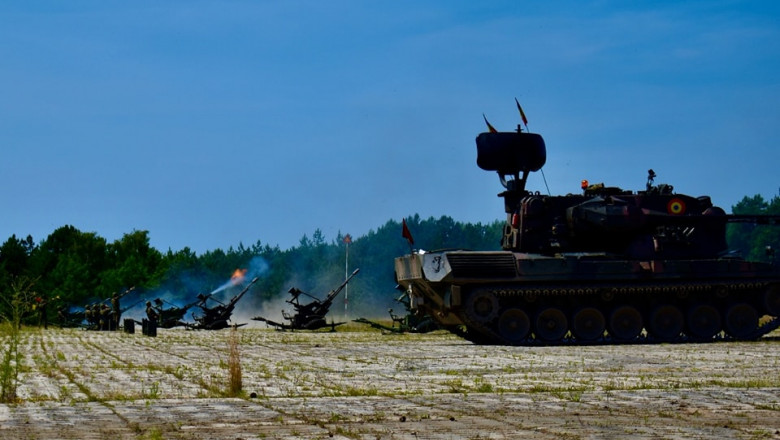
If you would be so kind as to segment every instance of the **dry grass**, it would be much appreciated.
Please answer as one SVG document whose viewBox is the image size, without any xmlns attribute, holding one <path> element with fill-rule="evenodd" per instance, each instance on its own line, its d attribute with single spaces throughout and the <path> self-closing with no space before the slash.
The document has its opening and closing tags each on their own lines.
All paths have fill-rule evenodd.
<svg viewBox="0 0 780 440">
<path fill-rule="evenodd" d="M 242 391 L 242 374 L 238 332 L 236 326 L 228 333 L 228 347 L 229 351 L 228 360 L 228 397 L 236 397 L 240 395 Z"/>
</svg>

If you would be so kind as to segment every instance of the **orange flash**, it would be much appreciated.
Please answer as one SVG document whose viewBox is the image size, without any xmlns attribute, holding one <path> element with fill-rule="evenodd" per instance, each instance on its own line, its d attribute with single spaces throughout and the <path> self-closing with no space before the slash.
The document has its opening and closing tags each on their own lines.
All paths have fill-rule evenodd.
<svg viewBox="0 0 780 440">
<path fill-rule="evenodd" d="M 236 269 L 230 279 L 232 284 L 235 285 L 239 284 L 243 281 L 247 271 L 247 269 Z"/>
</svg>

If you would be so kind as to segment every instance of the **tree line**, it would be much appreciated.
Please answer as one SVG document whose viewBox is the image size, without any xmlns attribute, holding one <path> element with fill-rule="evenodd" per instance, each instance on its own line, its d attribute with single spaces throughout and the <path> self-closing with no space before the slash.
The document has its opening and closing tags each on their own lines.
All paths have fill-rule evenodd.
<svg viewBox="0 0 780 440">
<path fill-rule="evenodd" d="M 745 223 L 734 223 L 728 225 L 727 234 L 727 241 L 730 248 L 736 251 L 742 256 L 750 260 L 766 261 L 772 257 L 767 252 L 767 247 L 776 250 L 780 247 L 780 227 L 771 225 L 760 225 Z M 742 215 L 780 215 L 780 196 L 775 196 L 767 202 L 760 194 L 752 197 L 745 196 L 742 200 L 732 207 L 732 213 Z"/>
<path fill-rule="evenodd" d="M 360 237 L 348 237 L 341 233 L 328 242 L 319 229 L 301 238 L 297 246 L 285 250 L 257 241 L 254 245 L 212 250 L 198 255 L 187 247 L 177 251 L 162 252 L 150 246 L 149 231 L 133 230 L 112 243 L 94 232 L 84 232 L 71 225 L 60 227 L 38 243 L 29 235 L 23 239 L 13 235 L 0 246 L 0 316 L 9 318 L 17 307 L 32 306 L 41 301 L 50 304 L 47 313 L 52 318 L 55 308 L 63 305 L 81 308 L 85 305 L 108 300 L 113 294 L 133 287 L 134 298 L 149 299 L 163 297 L 167 302 L 181 304 L 192 301 L 199 293 L 208 293 L 225 284 L 237 269 L 246 269 L 248 276 L 258 276 L 248 303 L 255 306 L 277 299 L 293 286 L 321 297 L 344 281 L 349 245 L 349 271 L 360 267 L 360 273 L 349 285 L 350 310 L 367 313 L 387 310 L 397 295 L 394 279 L 393 258 L 409 252 L 408 242 L 402 237 L 402 222 L 392 220 Z M 431 249 L 459 247 L 480 250 L 498 249 L 503 221 L 496 221 L 487 225 L 456 222 L 449 217 L 421 219 L 418 214 L 405 219 L 416 241 Z M 31 313 L 28 322 L 37 318 Z"/>
</svg>

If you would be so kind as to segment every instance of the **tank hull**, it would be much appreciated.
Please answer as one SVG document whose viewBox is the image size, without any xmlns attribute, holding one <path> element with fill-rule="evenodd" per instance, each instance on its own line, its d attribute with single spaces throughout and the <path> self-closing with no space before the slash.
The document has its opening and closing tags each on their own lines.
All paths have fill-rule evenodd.
<svg viewBox="0 0 780 440">
<path fill-rule="evenodd" d="M 680 342 L 731 339 L 749 340 L 758 338 L 780 326 L 780 271 L 771 264 L 732 258 L 649 260 L 620 259 L 605 253 L 570 253 L 551 256 L 508 251 L 484 252 L 462 251 L 407 254 L 394 260 L 397 282 L 409 292 L 412 307 L 430 315 L 443 327 L 476 343 L 510 345 Z"/>
</svg>

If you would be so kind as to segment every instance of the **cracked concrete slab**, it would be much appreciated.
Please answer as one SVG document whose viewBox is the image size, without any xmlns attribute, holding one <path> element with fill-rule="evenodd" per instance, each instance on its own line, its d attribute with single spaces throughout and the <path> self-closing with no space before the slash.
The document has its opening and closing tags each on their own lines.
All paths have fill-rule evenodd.
<svg viewBox="0 0 780 440">
<path fill-rule="evenodd" d="M 299 438 L 402 439 L 631 438 L 780 438 L 780 330 L 756 342 L 565 347 L 522 347 L 476 346 L 444 332 L 421 335 L 389 335 L 361 327 L 335 332 L 282 332 L 253 328 L 237 329 L 243 393 L 228 398 L 229 330 L 215 331 L 159 330 L 157 337 L 121 333 L 58 329 L 22 331 L 21 348 L 24 356 L 15 405 L 0 405 L 0 437 L 6 439 L 146 439 L 295 439 Z"/>
</svg>

